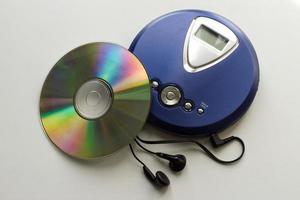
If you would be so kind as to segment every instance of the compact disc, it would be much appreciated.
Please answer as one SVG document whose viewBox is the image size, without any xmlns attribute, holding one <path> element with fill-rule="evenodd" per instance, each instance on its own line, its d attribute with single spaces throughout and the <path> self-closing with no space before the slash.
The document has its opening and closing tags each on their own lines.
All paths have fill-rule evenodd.
<svg viewBox="0 0 300 200">
<path fill-rule="evenodd" d="M 73 157 L 84 159 L 96 158 L 108 155 L 129 144 L 136 136 L 143 127 L 148 115 L 150 107 L 150 88 L 148 76 L 141 62 L 131 53 L 126 49 L 118 45 L 107 43 L 91 43 L 79 47 L 71 51 L 64 56 L 57 62 L 48 75 L 43 86 L 40 98 L 40 115 L 42 124 L 46 133 L 52 142 L 60 149 L 67 154 Z"/>
</svg>

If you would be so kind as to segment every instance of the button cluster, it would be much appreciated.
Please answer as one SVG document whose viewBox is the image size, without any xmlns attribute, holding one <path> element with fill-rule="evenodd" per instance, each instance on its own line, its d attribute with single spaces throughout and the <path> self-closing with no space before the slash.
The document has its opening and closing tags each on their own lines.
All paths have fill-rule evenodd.
<svg viewBox="0 0 300 200">
<path fill-rule="evenodd" d="M 158 81 L 152 81 L 151 85 L 152 87 L 153 88 L 159 91 L 160 91 L 160 99 L 163 104 L 167 106 L 174 106 L 180 103 L 182 96 L 180 89 L 173 85 L 169 85 L 160 90 L 159 89 L 160 86 Z M 185 100 L 182 106 L 183 108 L 186 112 L 190 112 L 193 110 L 194 106 L 191 100 Z M 201 107 L 197 109 L 197 113 L 201 115 L 205 112 L 205 108 Z"/>
</svg>

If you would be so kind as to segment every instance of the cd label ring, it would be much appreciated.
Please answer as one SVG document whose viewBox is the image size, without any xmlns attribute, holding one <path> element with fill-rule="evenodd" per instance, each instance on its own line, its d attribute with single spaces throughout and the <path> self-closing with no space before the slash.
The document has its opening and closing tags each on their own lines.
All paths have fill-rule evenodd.
<svg viewBox="0 0 300 200">
<path fill-rule="evenodd" d="M 74 106 L 78 114 L 82 117 L 90 120 L 97 119 L 101 117 L 107 113 L 112 104 L 113 95 L 111 87 L 107 82 L 102 79 L 96 78 L 91 80 L 90 80 L 81 85 L 80 87 L 77 91 L 74 98 Z"/>
</svg>

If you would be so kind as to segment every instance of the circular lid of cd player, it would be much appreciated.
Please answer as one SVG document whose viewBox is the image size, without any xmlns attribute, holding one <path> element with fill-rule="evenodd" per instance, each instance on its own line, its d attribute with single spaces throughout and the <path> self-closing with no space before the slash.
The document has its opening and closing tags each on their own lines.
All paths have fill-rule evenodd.
<svg viewBox="0 0 300 200">
<path fill-rule="evenodd" d="M 136 37 L 132 43 L 130 49 L 141 61 L 145 66 L 152 83 L 152 102 L 149 120 L 156 125 L 180 135 L 187 136 L 206 136 L 223 130 L 234 123 L 247 111 L 255 96 L 259 81 L 259 67 L 255 50 L 246 35 L 234 24 L 222 16 L 209 12 L 197 10 L 184 10 L 170 13 L 155 20 L 145 27 Z"/>
</svg>

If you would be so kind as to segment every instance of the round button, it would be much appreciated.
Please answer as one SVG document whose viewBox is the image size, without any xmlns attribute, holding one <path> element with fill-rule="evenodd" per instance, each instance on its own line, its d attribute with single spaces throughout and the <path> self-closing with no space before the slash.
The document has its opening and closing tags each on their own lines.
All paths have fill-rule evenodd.
<svg viewBox="0 0 300 200">
<path fill-rule="evenodd" d="M 181 93 L 179 89 L 177 87 L 173 86 L 167 86 L 162 90 L 160 95 L 161 99 L 161 100 L 165 105 L 172 106 L 178 104 L 181 98 Z"/>
<path fill-rule="evenodd" d="M 156 81 L 152 81 L 151 85 L 153 89 L 154 88 L 157 88 L 159 85 L 160 84 Z"/>
<path fill-rule="evenodd" d="M 198 110 L 198 114 L 203 114 L 204 113 L 204 109 L 202 108 L 198 108 L 197 112 Z"/>
<path fill-rule="evenodd" d="M 187 111 L 191 111 L 193 106 L 192 107 L 192 103 L 188 102 L 187 101 L 184 105 L 185 110 Z"/>
</svg>

